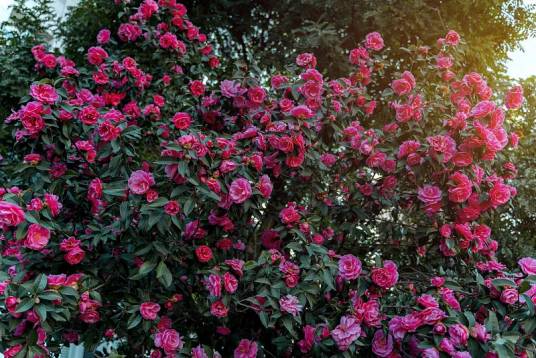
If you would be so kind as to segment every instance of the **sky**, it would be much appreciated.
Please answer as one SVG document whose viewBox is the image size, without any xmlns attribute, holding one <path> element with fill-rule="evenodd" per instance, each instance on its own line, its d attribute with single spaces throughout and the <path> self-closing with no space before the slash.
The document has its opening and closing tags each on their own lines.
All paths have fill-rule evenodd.
<svg viewBox="0 0 536 358">
<path fill-rule="evenodd" d="M 522 42 L 522 46 L 525 51 L 517 50 L 509 54 L 511 60 L 507 63 L 508 74 L 515 78 L 524 78 L 528 77 L 532 75 L 536 75 L 536 38 L 532 37 Z"/>
<path fill-rule="evenodd" d="M 534 37 L 522 42 L 522 46 L 523 50 L 518 50 L 510 53 L 510 61 L 507 62 L 508 74 L 515 78 L 525 78 L 536 74 L 536 37 Z M 9 13 L 8 11 L 8 7 L 14 0 L 0 0 L 0 22 L 6 20 Z M 524 2 L 536 4 L 536 0 L 526 0 Z"/>
</svg>

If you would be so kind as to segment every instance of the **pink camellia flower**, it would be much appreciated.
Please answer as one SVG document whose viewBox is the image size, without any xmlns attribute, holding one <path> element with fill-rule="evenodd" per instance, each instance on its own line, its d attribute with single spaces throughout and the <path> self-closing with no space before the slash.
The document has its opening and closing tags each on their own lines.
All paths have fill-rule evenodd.
<svg viewBox="0 0 536 358">
<path fill-rule="evenodd" d="M 301 120 L 308 119 L 314 116 L 314 112 L 308 107 L 304 105 L 294 106 L 290 111 L 290 115 L 294 117 L 294 118 L 301 119 Z"/>
<path fill-rule="evenodd" d="M 49 209 L 52 216 L 55 217 L 58 215 L 62 208 L 63 207 L 59 200 L 58 196 L 53 194 L 47 193 L 44 196 L 46 205 Z"/>
<path fill-rule="evenodd" d="M 140 305 L 140 312 L 143 318 L 143 319 L 150 320 L 152 321 L 156 319 L 159 311 L 160 311 L 160 305 L 156 303 L 152 302 L 145 302 Z"/>
<path fill-rule="evenodd" d="M 205 245 L 201 245 L 195 249 L 195 253 L 197 258 L 199 262 L 205 263 L 211 260 L 213 256 L 211 248 Z"/>
<path fill-rule="evenodd" d="M 294 316 L 297 316 L 302 311 L 303 307 L 299 302 L 298 298 L 290 294 L 280 298 L 279 302 L 281 311 L 286 312 Z"/>
<path fill-rule="evenodd" d="M 226 292 L 230 293 L 234 293 L 238 287 L 238 281 L 234 275 L 229 272 L 226 272 L 223 276 L 223 281 L 224 287 Z"/>
<path fill-rule="evenodd" d="M 340 351 L 346 351 L 353 342 L 358 339 L 361 334 L 361 327 L 354 316 L 342 316 L 339 324 L 336 328 L 331 331 L 331 335 L 333 339 L 337 345 Z"/>
<path fill-rule="evenodd" d="M 205 285 L 211 296 L 218 297 L 222 296 L 221 295 L 221 287 L 222 285 L 220 276 L 215 274 L 210 274 L 208 278 L 205 282 Z"/>
<path fill-rule="evenodd" d="M 24 221 L 25 215 L 24 211 L 21 207 L 15 204 L 5 201 L 0 201 L 0 226 L 4 225 L 9 227 L 10 226 L 17 226 Z"/>
<path fill-rule="evenodd" d="M 111 34 L 110 30 L 106 29 L 101 29 L 97 35 L 97 42 L 102 45 L 108 43 L 110 39 Z"/>
<path fill-rule="evenodd" d="M 22 350 L 23 346 L 22 344 L 17 344 L 15 345 L 10 347 L 6 349 L 3 353 L 4 357 L 7 358 L 12 358 L 16 357 L 21 350 Z"/>
<path fill-rule="evenodd" d="M 255 105 L 259 105 L 263 103 L 266 97 L 266 91 L 261 87 L 252 87 L 254 88 L 249 88 L 247 91 L 247 96 L 250 101 Z"/>
<path fill-rule="evenodd" d="M 459 44 L 460 40 L 460 36 L 456 31 L 452 30 L 450 30 L 445 37 L 445 43 L 448 45 L 452 46 L 456 46 Z"/>
<path fill-rule="evenodd" d="M 137 25 L 129 23 L 123 23 L 119 26 L 117 34 L 122 41 L 135 41 L 142 35 L 142 31 L 140 27 Z"/>
<path fill-rule="evenodd" d="M 31 224 L 28 229 L 28 231 L 24 243 L 24 247 L 34 250 L 41 250 L 48 244 L 50 237 L 50 230 L 37 224 Z"/>
<path fill-rule="evenodd" d="M 64 256 L 65 261 L 70 265 L 74 265 L 78 264 L 83 260 L 85 256 L 85 252 L 83 249 L 78 246 L 77 246 L 67 251 L 67 252 Z"/>
<path fill-rule="evenodd" d="M 457 152 L 452 159 L 452 163 L 457 166 L 460 167 L 466 167 L 472 164 L 473 160 L 473 155 L 469 152 Z"/>
<path fill-rule="evenodd" d="M 453 157 L 456 152 L 456 142 L 450 136 L 446 135 L 435 135 L 437 136 L 428 137 L 427 142 L 429 143 L 432 154 L 435 158 L 442 163 L 447 163 Z M 437 157 L 442 155 L 442 158 Z"/>
<path fill-rule="evenodd" d="M 99 136 L 101 137 L 103 141 L 110 142 L 118 138 L 121 132 L 121 128 L 114 126 L 111 122 L 107 121 L 103 121 L 105 122 L 100 123 L 98 129 Z"/>
<path fill-rule="evenodd" d="M 431 279 L 431 284 L 434 286 L 439 288 L 440 287 L 445 283 L 446 279 L 442 277 L 436 276 Z"/>
<path fill-rule="evenodd" d="M 457 311 L 461 311 L 461 307 L 459 302 L 455 296 L 454 291 L 446 287 L 442 287 L 440 290 L 441 297 L 442 299 L 448 306 Z"/>
<path fill-rule="evenodd" d="M 166 49 L 174 49 L 178 47 L 179 45 L 179 41 L 174 33 L 166 32 L 166 33 L 159 37 L 159 44 L 161 48 Z"/>
<path fill-rule="evenodd" d="M 216 301 L 211 305 L 210 310 L 211 314 L 216 317 L 220 318 L 227 317 L 229 310 L 227 306 L 221 301 Z"/>
<path fill-rule="evenodd" d="M 469 336 L 469 329 L 465 326 L 459 323 L 457 323 L 451 326 L 450 325 L 448 332 L 449 332 L 450 340 L 454 346 L 460 347 L 465 345 L 466 347 Z"/>
<path fill-rule="evenodd" d="M 392 261 L 386 260 L 383 268 L 376 268 L 372 269 L 371 278 L 374 283 L 378 286 L 386 289 L 390 288 L 394 286 L 398 280 L 398 273 L 396 264 Z"/>
<path fill-rule="evenodd" d="M 192 120 L 191 116 L 187 113 L 183 112 L 178 112 L 173 116 L 172 121 L 175 127 L 176 128 L 182 130 L 188 129 L 190 127 Z"/>
<path fill-rule="evenodd" d="M 448 179 L 455 184 L 448 190 L 449 194 L 449 200 L 456 203 L 462 203 L 466 201 L 471 195 L 472 191 L 472 184 L 468 177 L 464 174 L 460 172 L 454 172 Z"/>
<path fill-rule="evenodd" d="M 517 290 L 513 288 L 505 288 L 501 293 L 501 294 L 500 298 L 501 302 L 512 305 L 519 301 L 519 294 Z"/>
<path fill-rule="evenodd" d="M 193 96 L 198 97 L 204 94 L 205 90 L 205 87 L 203 83 L 199 80 L 195 80 L 191 82 L 190 83 L 189 88 L 191 93 Z"/>
<path fill-rule="evenodd" d="M 103 48 L 99 47 L 90 47 L 88 51 L 88 62 L 93 65 L 101 65 L 104 61 L 104 60 L 110 56 L 108 54 Z"/>
<path fill-rule="evenodd" d="M 281 220 L 284 224 L 290 225 L 294 224 L 299 221 L 301 217 L 300 214 L 296 208 L 296 204 L 294 203 L 288 203 L 286 207 L 282 209 L 279 215 L 279 216 Z"/>
<path fill-rule="evenodd" d="M 396 94 L 400 96 L 407 94 L 413 89 L 416 84 L 415 78 L 414 77 L 412 73 L 408 71 L 405 71 L 402 75 L 400 79 L 395 80 L 391 83 L 391 87 Z"/>
<path fill-rule="evenodd" d="M 132 173 L 128 181 L 128 186 L 131 192 L 138 195 L 145 194 L 155 182 L 154 178 L 152 174 L 143 170 L 137 170 Z"/>
<path fill-rule="evenodd" d="M 424 358 L 439 358 L 440 356 L 439 351 L 436 350 L 438 349 L 432 348 L 425 348 L 421 353 L 421 357 Z"/>
<path fill-rule="evenodd" d="M 154 343 L 157 348 L 161 348 L 168 354 L 173 354 L 176 350 L 181 350 L 184 344 L 179 334 L 176 330 L 172 329 L 165 329 L 155 334 Z"/>
<path fill-rule="evenodd" d="M 373 32 L 366 35 L 365 43 L 365 47 L 370 50 L 379 51 L 384 48 L 384 41 L 380 33 L 376 32 Z"/>
<path fill-rule="evenodd" d="M 393 349 L 393 340 L 391 335 L 389 333 L 387 336 L 382 332 L 384 331 L 380 329 L 375 332 L 372 343 L 372 349 L 373 353 L 380 357 L 388 357 L 392 353 Z"/>
<path fill-rule="evenodd" d="M 28 154 L 24 156 L 24 160 L 23 158 L 24 163 L 27 163 L 31 165 L 37 165 L 42 159 L 41 155 L 36 153 L 31 153 L 33 154 Z"/>
<path fill-rule="evenodd" d="M 424 185 L 423 187 L 418 189 L 418 199 L 426 205 L 432 205 L 437 203 L 441 201 L 442 193 L 440 188 L 436 186 L 432 185 Z"/>
<path fill-rule="evenodd" d="M 303 328 L 304 338 L 298 342 L 298 344 L 299 348 L 302 353 L 306 353 L 310 351 L 313 347 L 315 342 L 315 327 L 314 327 L 310 325 L 305 325 Z"/>
<path fill-rule="evenodd" d="M 436 56 L 436 63 L 438 68 L 443 69 L 447 69 L 452 67 L 454 63 L 453 58 L 450 56 L 443 53 L 440 53 L 440 54 Z"/>
<path fill-rule="evenodd" d="M 483 343 L 487 342 L 491 337 L 491 334 L 488 333 L 485 326 L 477 322 L 475 322 L 474 326 L 470 329 L 470 333 L 472 337 Z"/>
<path fill-rule="evenodd" d="M 244 178 L 238 178 L 233 181 L 229 189 L 229 194 L 231 199 L 234 203 L 239 204 L 244 202 L 249 199 L 252 195 L 252 191 L 251 186 L 248 180 Z"/>
<path fill-rule="evenodd" d="M 54 87 L 50 85 L 46 84 L 32 84 L 30 88 L 30 95 L 36 100 L 43 103 L 48 104 L 54 104 L 58 100 L 59 96 Z"/>
<path fill-rule="evenodd" d="M 257 354 L 257 350 L 258 350 L 256 342 L 245 339 L 241 339 L 238 346 L 237 347 L 234 351 L 234 358 L 256 358 Z"/>
<path fill-rule="evenodd" d="M 273 189 L 273 185 L 269 176 L 267 175 L 262 175 L 257 185 L 258 190 L 260 191 L 262 196 L 265 198 L 269 198 L 271 195 Z"/>
<path fill-rule="evenodd" d="M 288 79 L 286 76 L 280 75 L 274 75 L 271 79 L 270 83 L 272 88 L 277 89 L 281 87 L 283 85 L 287 83 L 288 83 Z"/>
<path fill-rule="evenodd" d="M 489 198 L 492 206 L 495 207 L 506 204 L 510 198 L 511 194 L 510 187 L 506 185 L 499 181 L 494 183 L 492 188 L 489 192 Z"/>
<path fill-rule="evenodd" d="M 82 123 L 89 126 L 97 123 L 100 116 L 100 114 L 94 106 L 90 105 L 86 106 L 79 111 L 78 117 Z"/>
<path fill-rule="evenodd" d="M 247 89 L 242 88 L 239 82 L 237 81 L 227 80 L 223 80 L 220 85 L 221 95 L 228 98 L 232 98 L 243 95 L 247 90 Z"/>
<path fill-rule="evenodd" d="M 174 200 L 170 200 L 164 207 L 164 209 L 165 213 L 171 216 L 175 216 L 179 213 L 181 208 L 179 203 L 178 202 Z"/>
<path fill-rule="evenodd" d="M 353 280 L 357 278 L 361 272 L 362 266 L 361 262 L 358 258 L 350 254 L 342 256 L 339 260 L 339 265 L 338 263 L 339 270 L 339 274 L 346 280 Z"/>
<path fill-rule="evenodd" d="M 521 107 L 524 101 L 523 90 L 523 89 L 520 85 L 516 85 L 508 91 L 505 97 L 505 103 L 507 108 L 510 109 L 517 109 Z"/>
<path fill-rule="evenodd" d="M 496 106 L 493 102 L 485 100 L 478 103 L 472 108 L 469 114 L 470 116 L 475 118 L 476 119 L 482 118 L 487 116 L 491 114 L 496 110 Z"/>
<path fill-rule="evenodd" d="M 302 53 L 297 56 L 296 60 L 296 64 L 301 67 L 306 68 L 312 68 L 316 67 L 317 61 L 316 57 L 311 53 Z"/>
<path fill-rule="evenodd" d="M 419 296 L 416 301 L 418 302 L 417 303 L 423 307 L 428 308 L 435 308 L 439 307 L 439 305 L 433 296 L 432 296 L 428 294 L 426 294 Z"/>
<path fill-rule="evenodd" d="M 192 358 L 208 358 L 208 356 L 205 351 L 203 347 L 204 346 L 199 345 L 196 347 L 192 348 L 191 354 Z M 152 356 L 151 358 L 153 358 Z"/>
<path fill-rule="evenodd" d="M 320 159 L 323 164 L 328 167 L 329 167 L 333 166 L 336 162 L 337 161 L 337 157 L 334 155 L 330 153 L 325 153 L 321 155 Z"/>
<path fill-rule="evenodd" d="M 517 262 L 523 272 L 527 275 L 536 275 L 536 259 L 531 257 L 526 257 L 521 259 Z"/>
<path fill-rule="evenodd" d="M 444 338 L 440 341 L 439 348 L 440 350 L 449 354 L 450 355 L 454 353 L 455 352 L 455 348 L 453 344 L 449 338 Z"/>
</svg>

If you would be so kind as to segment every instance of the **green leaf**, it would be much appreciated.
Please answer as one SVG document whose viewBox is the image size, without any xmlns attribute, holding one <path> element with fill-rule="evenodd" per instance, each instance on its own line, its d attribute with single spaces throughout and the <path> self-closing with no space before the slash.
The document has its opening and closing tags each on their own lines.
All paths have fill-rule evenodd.
<svg viewBox="0 0 536 358">
<path fill-rule="evenodd" d="M 194 205 L 193 205 L 194 203 L 192 199 L 188 199 L 185 203 L 183 209 L 184 214 L 187 216 L 191 213 Z"/>
<path fill-rule="evenodd" d="M 165 287 L 169 287 L 172 283 L 172 275 L 166 264 L 162 260 L 158 265 L 156 273 L 157 278 Z"/>
<path fill-rule="evenodd" d="M 137 314 L 135 314 L 128 319 L 127 324 L 127 329 L 129 330 L 134 328 L 140 324 L 142 320 L 142 319 L 141 315 Z"/>
<path fill-rule="evenodd" d="M 511 348 L 504 344 L 500 344 L 496 343 L 494 345 L 495 350 L 499 357 L 500 358 L 513 358 L 516 356 L 515 355 Z"/>
<path fill-rule="evenodd" d="M 282 322 L 284 326 L 287 330 L 293 337 L 297 338 L 296 334 L 293 327 L 292 320 L 289 316 L 285 316 L 282 320 Z"/>
<path fill-rule="evenodd" d="M 147 261 L 142 264 L 143 265 L 139 268 L 138 273 L 135 275 L 137 280 L 138 279 L 139 279 L 151 272 L 156 266 L 156 263 L 151 261 Z M 133 275 L 131 278 L 131 279 L 135 279 Z"/>
<path fill-rule="evenodd" d="M 36 306 L 36 311 L 39 316 L 41 319 L 41 321 L 46 321 L 47 317 L 47 310 L 45 305 L 40 305 Z"/>
<path fill-rule="evenodd" d="M 39 298 L 44 300 L 48 300 L 52 301 L 61 299 L 62 297 L 61 295 L 53 291 L 47 291 L 45 292 L 40 294 L 39 297 Z"/>
<path fill-rule="evenodd" d="M 516 283 L 512 280 L 508 279 L 501 278 L 497 279 L 493 279 L 492 281 L 493 287 L 494 285 L 497 289 L 498 288 L 506 286 L 517 287 Z"/>
<path fill-rule="evenodd" d="M 488 331 L 489 331 L 492 333 L 499 332 L 500 329 L 498 320 L 495 312 L 491 311 L 490 310 L 488 318 L 485 325 Z"/>
<path fill-rule="evenodd" d="M 36 289 L 36 291 L 43 291 L 46 287 L 47 283 L 47 279 L 46 275 L 42 274 L 41 274 L 37 276 L 34 282 L 34 285 Z"/>
<path fill-rule="evenodd" d="M 268 328 L 268 316 L 266 312 L 265 311 L 261 311 L 259 314 L 259 317 L 262 324 L 265 328 Z"/>
<path fill-rule="evenodd" d="M 467 319 L 469 328 L 473 327 L 475 323 L 475 319 L 474 315 L 470 312 L 469 311 L 465 311 L 464 314 Z"/>
<path fill-rule="evenodd" d="M 15 312 L 18 313 L 22 313 L 27 311 L 33 307 L 35 303 L 35 300 L 32 298 L 26 298 L 22 300 L 21 301 L 17 306 Z"/>
</svg>

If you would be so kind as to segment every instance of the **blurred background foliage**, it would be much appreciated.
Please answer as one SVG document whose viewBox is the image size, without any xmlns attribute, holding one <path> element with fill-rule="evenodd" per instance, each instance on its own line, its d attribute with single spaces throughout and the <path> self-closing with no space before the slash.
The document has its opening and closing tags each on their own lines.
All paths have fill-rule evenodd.
<svg viewBox="0 0 536 358">
<path fill-rule="evenodd" d="M 377 31 L 383 35 L 391 59 L 398 59 L 386 68 L 386 82 L 391 77 L 389 72 L 404 68 L 409 61 L 410 52 L 403 49 L 412 45 L 432 45 L 451 28 L 459 32 L 465 42 L 465 72 L 477 71 L 484 74 L 492 86 L 499 89 L 498 96 L 515 81 L 506 75 L 506 62 L 510 51 L 519 48 L 521 41 L 536 35 L 536 7 L 522 0 L 258 0 L 185 0 L 190 18 L 209 37 L 222 61 L 221 76 L 232 76 L 237 69 L 267 78 L 270 73 L 283 72 L 300 52 L 312 52 L 318 57 L 318 66 L 330 79 L 349 74 L 348 51 L 356 46 L 367 33 Z M 4 119 L 17 104 L 20 97 L 27 94 L 28 83 L 36 78 L 30 49 L 33 45 L 47 41 L 60 48 L 55 50 L 80 63 L 85 60 L 85 49 L 94 44 L 96 35 L 104 27 L 116 32 L 118 24 L 114 22 L 119 7 L 112 6 L 110 0 L 81 0 L 58 25 L 48 0 L 37 0 L 35 6 L 28 7 L 23 0 L 16 0 L 14 10 L 17 15 L 1 26 L 0 39 L 0 113 Z M 490 221 L 495 237 L 503 246 L 503 260 L 509 264 L 517 256 L 536 255 L 536 132 L 535 126 L 536 106 L 536 77 L 521 80 L 528 103 L 509 120 L 522 138 L 520 148 L 512 154 L 512 160 L 518 167 L 518 196 L 511 206 Z M 0 126 L 0 156 L 8 152 L 11 134 Z"/>
</svg>

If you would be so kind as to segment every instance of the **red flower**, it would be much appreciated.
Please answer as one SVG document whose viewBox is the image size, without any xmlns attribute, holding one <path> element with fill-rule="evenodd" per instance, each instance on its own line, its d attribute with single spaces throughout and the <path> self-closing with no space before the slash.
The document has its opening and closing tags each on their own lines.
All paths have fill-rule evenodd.
<svg viewBox="0 0 536 358">
<path fill-rule="evenodd" d="M 201 81 L 197 80 L 193 80 L 195 81 L 190 82 L 190 86 L 189 86 L 191 94 L 196 97 L 198 97 L 204 94 L 205 90 L 205 86 L 204 85 Z"/>
<path fill-rule="evenodd" d="M 198 246 L 195 250 L 195 253 L 199 262 L 205 263 L 211 260 L 213 256 L 212 251 L 209 246 L 204 245 L 200 245 L 202 246 Z"/>
</svg>

